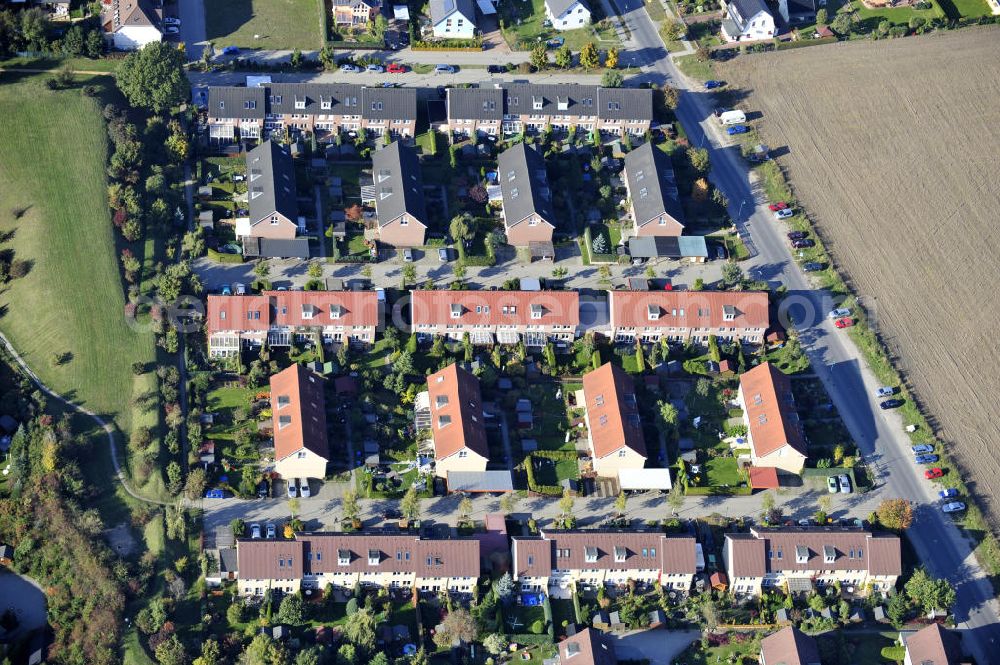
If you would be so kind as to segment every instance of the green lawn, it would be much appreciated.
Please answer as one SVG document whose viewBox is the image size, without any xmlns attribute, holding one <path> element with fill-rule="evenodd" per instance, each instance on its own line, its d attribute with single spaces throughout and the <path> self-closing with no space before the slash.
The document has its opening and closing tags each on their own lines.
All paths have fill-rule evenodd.
<svg viewBox="0 0 1000 665">
<path fill-rule="evenodd" d="M 912 17 L 919 16 L 929 20 L 943 16 L 944 12 L 933 1 L 931 9 L 921 10 L 916 10 L 910 7 L 871 9 L 867 8 L 859 1 L 854 1 L 850 6 L 861 20 L 875 18 L 880 20 L 887 19 L 893 24 L 906 25 Z M 985 10 L 985 2 L 978 0 L 982 5 Z"/>
<path fill-rule="evenodd" d="M 675 58 L 674 62 L 683 74 L 692 78 L 703 81 L 714 77 L 715 75 L 713 63 L 710 61 L 702 62 L 694 55 L 688 55 Z"/>
<path fill-rule="evenodd" d="M 0 67 L 8 68 L 48 69 L 55 70 L 67 66 L 77 71 L 107 72 L 112 74 L 118 66 L 118 60 L 100 59 L 96 60 L 82 57 L 76 58 L 46 57 L 16 57 L 0 60 Z"/>
<path fill-rule="evenodd" d="M 743 480 L 738 471 L 737 461 L 735 457 L 729 456 L 717 457 L 709 460 L 705 465 L 709 485 L 714 486 L 724 486 L 735 487 Z"/>
<path fill-rule="evenodd" d="M 0 89 L 0 115 L 6 119 L 0 130 L 0 162 L 3 166 L 0 190 L 0 232 L 13 235 L 2 248 L 33 264 L 29 275 L 13 282 L 0 295 L 0 327 L 32 368 L 49 386 L 88 408 L 112 419 L 125 432 L 131 426 L 132 362 L 151 363 L 155 357 L 152 333 L 130 327 L 123 315 L 125 305 L 106 195 L 105 164 L 107 145 L 99 100 L 83 97 L 78 90 L 52 91 L 45 88 L 42 76 L 19 79 L 3 73 Z M 57 366 L 51 361 L 54 353 L 66 354 L 67 361 Z M 108 84 L 106 79 L 94 79 L 100 85 Z M 25 211 L 17 220 L 14 211 Z"/>
<path fill-rule="evenodd" d="M 599 24 L 573 30 L 558 31 L 541 25 L 546 18 L 544 0 L 511 0 L 500 4 L 499 8 L 505 24 L 504 37 L 512 48 L 518 49 L 519 43 L 524 50 L 555 36 L 560 36 L 575 54 L 587 43 L 593 41 L 600 50 L 613 46 L 620 46 L 620 42 L 612 26 L 598 30 Z"/>
<path fill-rule="evenodd" d="M 322 0 L 205 0 L 205 14 L 207 37 L 217 48 L 232 45 L 248 48 L 271 49 L 319 49 L 325 40 L 321 27 L 321 12 L 325 11 Z"/>
</svg>

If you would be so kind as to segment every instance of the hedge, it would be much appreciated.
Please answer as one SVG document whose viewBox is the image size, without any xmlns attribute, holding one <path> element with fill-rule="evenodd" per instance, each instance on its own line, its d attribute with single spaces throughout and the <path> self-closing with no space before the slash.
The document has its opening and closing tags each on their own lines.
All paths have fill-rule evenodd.
<svg viewBox="0 0 1000 665">
<path fill-rule="evenodd" d="M 685 494 L 691 496 L 723 495 L 740 496 L 748 496 L 752 494 L 752 488 L 748 487 L 731 487 L 727 488 L 710 486 L 708 487 L 701 487 L 687 486 Z"/>
<path fill-rule="evenodd" d="M 884 647 L 880 652 L 883 659 L 898 662 L 904 661 L 906 653 L 905 646 L 895 645 L 888 647 Z"/>
<path fill-rule="evenodd" d="M 543 613 L 546 623 L 548 636 L 554 643 L 555 639 L 555 631 L 550 600 L 548 594 L 546 594 L 543 603 Z"/>
<path fill-rule="evenodd" d="M 211 248 L 208 248 L 207 253 L 207 257 L 211 260 L 219 263 L 236 264 L 240 264 L 244 262 L 241 254 L 231 254 L 219 252 Z"/>
<path fill-rule="evenodd" d="M 555 460 L 576 460 L 578 456 L 576 451 L 570 451 L 558 450 L 554 451 L 550 450 L 538 450 L 531 453 L 534 456 Z"/>
<path fill-rule="evenodd" d="M 572 596 L 574 608 L 575 615 L 575 619 L 577 624 L 586 624 L 585 616 L 583 617 L 579 599 L 579 593 L 573 593 Z"/>
<path fill-rule="evenodd" d="M 537 635 L 530 633 L 525 634 L 508 634 L 507 636 L 511 643 L 514 643 L 528 645 L 537 645 L 541 646 L 553 644 L 553 640 L 546 634 Z"/>
<path fill-rule="evenodd" d="M 360 42 L 337 40 L 331 40 L 326 43 L 331 47 L 335 48 L 359 50 L 381 50 L 385 48 L 384 45 L 368 42 Z"/>
<path fill-rule="evenodd" d="M 442 40 L 437 42 L 417 41 L 411 46 L 411 50 L 418 51 L 450 51 L 473 52 L 481 52 L 483 48 L 481 39 L 472 40 L 456 39 L 451 40 Z"/>
<path fill-rule="evenodd" d="M 785 50 L 831 43 L 835 43 L 839 39 L 835 36 L 830 37 L 825 37 L 817 39 L 801 40 L 780 43 L 776 46 L 776 50 Z"/>
<path fill-rule="evenodd" d="M 533 460 L 536 453 L 532 453 L 526 456 L 524 460 L 529 490 L 536 493 L 553 496 L 562 496 L 562 488 L 556 486 L 538 485 L 534 475 Z"/>
</svg>

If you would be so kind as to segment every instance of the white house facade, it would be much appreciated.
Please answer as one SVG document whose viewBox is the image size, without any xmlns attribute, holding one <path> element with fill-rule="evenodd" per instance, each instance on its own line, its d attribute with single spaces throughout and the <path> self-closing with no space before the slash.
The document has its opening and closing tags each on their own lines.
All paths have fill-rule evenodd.
<svg viewBox="0 0 1000 665">
<path fill-rule="evenodd" d="M 566 30 L 583 28 L 591 24 L 591 13 L 587 5 L 580 0 L 546 0 L 545 5 L 546 15 L 555 30 Z"/>
</svg>

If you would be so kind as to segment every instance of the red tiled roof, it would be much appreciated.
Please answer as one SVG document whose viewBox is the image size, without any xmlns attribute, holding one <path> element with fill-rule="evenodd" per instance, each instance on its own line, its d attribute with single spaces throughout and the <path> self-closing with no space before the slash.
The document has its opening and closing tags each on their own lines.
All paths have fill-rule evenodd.
<svg viewBox="0 0 1000 665">
<path fill-rule="evenodd" d="M 740 384 L 745 404 L 751 443 L 757 457 L 764 457 L 788 445 L 805 457 L 808 454 L 796 413 L 789 378 L 770 363 L 765 362 L 740 376 Z"/>
<path fill-rule="evenodd" d="M 296 364 L 274 375 L 270 379 L 273 435 L 276 461 L 282 460 L 303 449 L 307 449 L 325 459 L 329 459 L 323 378 L 305 368 Z"/>
<path fill-rule="evenodd" d="M 240 579 L 249 580 L 283 580 L 300 579 L 303 575 L 303 543 L 298 541 L 268 540 L 240 540 L 237 544 L 237 568 Z"/>
<path fill-rule="evenodd" d="M 583 387 L 591 437 L 596 458 L 603 458 L 627 447 L 645 458 L 646 452 L 633 381 L 623 369 L 609 362 L 583 376 Z"/>
<path fill-rule="evenodd" d="M 374 291 L 267 291 L 259 295 L 209 295 L 207 299 L 206 327 L 208 334 L 232 331 L 267 331 L 271 325 L 286 326 L 321 326 L 332 325 L 355 326 L 376 326 L 378 322 L 378 310 L 377 297 Z"/>
<path fill-rule="evenodd" d="M 715 332 L 720 328 L 758 328 L 762 331 L 768 327 L 768 296 L 766 292 L 685 291 L 611 291 L 609 295 L 612 327 L 655 327 L 700 328 Z M 725 308 L 732 308 L 733 320 L 727 320 Z M 651 308 L 656 318 L 650 319 Z"/>
<path fill-rule="evenodd" d="M 905 638 L 905 644 L 908 657 L 907 662 L 917 665 L 954 665 L 961 656 L 957 638 L 953 633 L 944 629 L 939 624 L 933 623 Z"/>
<path fill-rule="evenodd" d="M 762 665 L 821 665 L 816 642 L 814 638 L 806 635 L 794 627 L 787 627 L 764 638 L 761 642 L 761 659 Z"/>
<path fill-rule="evenodd" d="M 453 364 L 427 377 L 429 403 L 431 412 L 431 424 L 436 460 L 442 460 L 466 448 L 488 459 L 489 452 L 483 418 L 483 406 L 479 378 Z"/>
<path fill-rule="evenodd" d="M 695 539 L 687 536 L 671 537 L 656 532 L 580 531 L 541 532 L 540 537 L 514 538 L 514 568 L 518 576 L 549 577 L 553 569 L 656 570 L 669 574 L 694 574 L 696 570 Z M 588 550 L 597 558 L 593 561 L 587 561 Z M 624 561 L 616 560 L 623 555 Z"/>
<path fill-rule="evenodd" d="M 413 290 L 411 294 L 412 321 L 414 325 L 445 325 L 449 324 L 497 326 L 502 325 L 565 325 L 575 328 L 579 323 L 579 294 L 575 291 L 462 291 L 440 290 Z M 532 318 L 532 305 L 541 306 L 540 318 Z M 452 305 L 459 305 L 461 309 L 458 318 L 452 317 Z"/>
<path fill-rule="evenodd" d="M 762 467 L 750 466 L 749 473 L 750 487 L 754 489 L 774 489 L 780 486 L 776 468 L 772 467 Z"/>
<path fill-rule="evenodd" d="M 876 534 L 858 529 L 829 527 L 813 528 L 790 527 L 783 529 L 753 529 L 747 534 L 726 534 L 727 546 L 731 551 L 730 568 L 735 577 L 760 577 L 769 572 L 789 572 L 813 570 L 866 570 L 873 575 L 899 575 L 902 571 L 900 542 L 898 537 L 890 534 Z M 807 557 L 806 563 L 797 563 L 797 550 L 804 546 Z M 825 547 L 833 547 L 834 559 L 831 563 L 825 560 Z"/>
</svg>

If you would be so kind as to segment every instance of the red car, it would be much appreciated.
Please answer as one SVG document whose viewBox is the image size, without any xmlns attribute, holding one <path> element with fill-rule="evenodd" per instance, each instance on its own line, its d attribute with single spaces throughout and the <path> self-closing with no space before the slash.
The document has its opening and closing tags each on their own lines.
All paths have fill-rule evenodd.
<svg viewBox="0 0 1000 665">
<path fill-rule="evenodd" d="M 853 319 L 849 317 L 845 317 L 835 320 L 834 324 L 837 328 L 842 329 L 852 327 L 855 323 Z"/>
<path fill-rule="evenodd" d="M 406 67 L 398 63 L 390 63 L 387 67 L 387 73 L 406 73 Z"/>
<path fill-rule="evenodd" d="M 925 471 L 925 478 L 930 479 L 935 479 L 940 478 L 945 474 L 941 468 L 933 468 Z"/>
<path fill-rule="evenodd" d="M 783 202 L 779 202 L 777 203 L 773 203 L 769 205 L 769 209 L 773 212 L 776 212 L 788 208 L 787 203 Z"/>
</svg>

